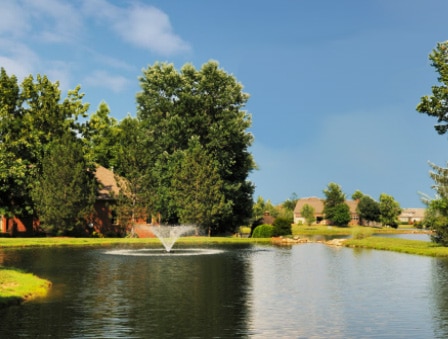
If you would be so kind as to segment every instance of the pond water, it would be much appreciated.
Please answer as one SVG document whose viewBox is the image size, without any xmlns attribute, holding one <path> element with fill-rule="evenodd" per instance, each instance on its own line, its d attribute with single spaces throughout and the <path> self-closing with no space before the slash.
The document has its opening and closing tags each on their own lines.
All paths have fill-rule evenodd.
<svg viewBox="0 0 448 339">
<path fill-rule="evenodd" d="M 351 338 L 447 338 L 448 332 L 448 260 L 374 250 L 339 248 L 310 243 L 285 247 L 255 245 L 186 249 L 178 248 L 173 255 L 162 255 L 153 248 L 132 247 L 96 248 L 52 248 L 9 250 L 0 250 L 0 264 L 21 268 L 52 281 L 53 286 L 48 297 L 22 305 L 0 310 L 0 337 L 69 338 Z"/>
</svg>

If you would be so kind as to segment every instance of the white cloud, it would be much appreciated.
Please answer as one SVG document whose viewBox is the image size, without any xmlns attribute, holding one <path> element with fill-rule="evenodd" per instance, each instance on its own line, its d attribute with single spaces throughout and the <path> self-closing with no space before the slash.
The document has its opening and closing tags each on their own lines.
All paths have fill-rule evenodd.
<svg viewBox="0 0 448 339">
<path fill-rule="evenodd" d="M 109 73 L 105 71 L 99 71 L 96 71 L 85 79 L 85 84 L 92 86 L 105 88 L 109 89 L 116 93 L 122 92 L 129 84 L 129 80 L 122 76 L 116 76 Z"/>
<path fill-rule="evenodd" d="M 56 43 L 66 43 L 70 42 L 74 39 L 76 40 L 83 27 L 83 21 L 80 15 L 80 11 L 75 8 L 71 2 L 63 2 L 56 0 L 44 0 L 36 1 L 28 0 L 23 7 L 24 11 L 29 11 L 29 15 L 37 22 L 34 26 L 40 28 L 34 33 L 45 42 Z"/>
<path fill-rule="evenodd" d="M 178 36 L 174 34 L 168 17 L 165 13 L 154 7 L 150 7 L 136 6 L 129 10 L 128 16 L 124 20 L 118 21 L 114 26 L 117 32 L 126 40 L 140 47 L 146 48 L 166 55 L 189 50 L 190 47 Z"/>
<path fill-rule="evenodd" d="M 85 1 L 83 8 L 84 12 L 96 19 L 97 22 L 107 22 L 112 28 L 123 40 L 136 46 L 142 48 L 164 55 L 169 55 L 191 50 L 189 44 L 175 34 L 167 14 L 155 7 L 139 4 L 134 5 L 128 8 L 122 8 L 115 6 L 104 0 Z"/>
</svg>

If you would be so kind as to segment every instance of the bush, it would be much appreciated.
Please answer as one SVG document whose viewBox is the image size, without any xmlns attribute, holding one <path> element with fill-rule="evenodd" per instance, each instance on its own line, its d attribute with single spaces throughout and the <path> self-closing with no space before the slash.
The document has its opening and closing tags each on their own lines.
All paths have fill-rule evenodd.
<svg viewBox="0 0 448 339">
<path fill-rule="evenodd" d="M 274 236 L 283 236 L 290 235 L 292 234 L 291 221 L 289 218 L 279 217 L 278 216 L 273 223 L 274 231 Z"/>
<path fill-rule="evenodd" d="M 257 226 L 254 230 L 252 234 L 252 238 L 269 238 L 273 236 L 274 228 L 274 226 L 266 224 L 262 224 L 262 225 Z"/>
</svg>

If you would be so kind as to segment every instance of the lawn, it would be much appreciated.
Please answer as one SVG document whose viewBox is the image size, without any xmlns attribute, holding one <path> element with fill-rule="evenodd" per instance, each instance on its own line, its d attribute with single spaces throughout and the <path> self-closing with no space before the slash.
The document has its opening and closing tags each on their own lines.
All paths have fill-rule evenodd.
<svg viewBox="0 0 448 339">
<path fill-rule="evenodd" d="M 15 269 L 0 267 L 0 308 L 1 308 L 37 298 L 46 296 L 51 284 L 49 281 L 40 278 L 32 274 L 23 272 L 19 270 Z"/>
</svg>

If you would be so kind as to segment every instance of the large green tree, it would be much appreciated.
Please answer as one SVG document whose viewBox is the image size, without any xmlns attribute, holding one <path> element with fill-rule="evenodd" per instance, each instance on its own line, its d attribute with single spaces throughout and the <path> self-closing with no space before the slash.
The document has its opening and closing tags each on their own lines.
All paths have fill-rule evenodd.
<svg viewBox="0 0 448 339">
<path fill-rule="evenodd" d="M 324 201 L 324 210 L 323 210 L 326 219 L 331 221 L 331 223 L 337 226 L 346 226 L 350 222 L 351 218 L 349 207 L 345 202 L 346 197 L 341 188 L 338 184 L 331 182 L 323 192 L 326 198 Z"/>
<path fill-rule="evenodd" d="M 153 170 L 153 164 L 148 154 L 151 150 L 151 146 L 147 144 L 147 139 L 142 124 L 138 119 L 128 116 L 119 123 L 118 130 L 113 134 L 116 135 L 114 149 L 113 160 L 115 164 L 114 171 L 117 175 L 117 181 L 120 187 L 120 193 L 118 199 L 117 212 L 120 223 L 127 231 L 131 231 L 134 224 L 139 220 L 151 217 L 155 200 L 152 181 L 151 170 Z"/>
<path fill-rule="evenodd" d="M 181 223 L 192 224 L 200 226 L 210 234 L 217 223 L 215 218 L 227 210 L 231 210 L 231 206 L 225 199 L 223 187 L 223 181 L 219 175 L 216 162 L 207 153 L 200 144 L 198 138 L 193 138 L 188 149 L 181 153 L 178 171 L 175 173 L 173 184 L 175 192 L 175 198 Z"/>
<path fill-rule="evenodd" d="M 433 67 L 438 74 L 438 84 L 432 87 L 432 94 L 423 96 L 416 108 L 418 112 L 423 113 L 436 118 L 437 122 L 435 126 L 437 133 L 444 134 L 448 131 L 448 41 L 437 43 L 435 50 L 430 53 L 429 58 Z M 432 228 L 435 231 L 432 240 L 445 246 L 448 246 L 448 198 L 447 194 L 448 188 L 448 169 L 430 163 L 431 171 L 431 177 L 435 183 L 433 187 L 437 194 L 434 200 L 426 201 L 428 206 L 425 221 L 428 227 Z"/>
<path fill-rule="evenodd" d="M 42 171 L 42 162 L 47 147 L 49 143 L 60 138 L 65 134 L 69 132 L 81 135 L 84 131 L 84 125 L 77 119 L 87 116 L 88 105 L 82 102 L 83 95 L 79 91 L 79 87 L 69 92 L 66 98 L 62 102 L 58 82 L 53 83 L 45 76 L 37 75 L 36 78 L 29 76 L 24 79 L 20 85 L 14 75 L 9 76 L 2 67 L 0 73 L 0 144 L 1 158 L 4 162 L 0 168 L 1 172 L 0 207 L 3 215 L 29 216 L 34 214 L 35 210 L 31 195 L 34 184 Z"/>
<path fill-rule="evenodd" d="M 361 223 L 368 225 L 372 223 L 379 222 L 380 220 L 380 212 L 379 203 L 369 196 L 364 194 L 360 199 L 357 207 L 357 211 L 359 215 Z"/>
<path fill-rule="evenodd" d="M 86 160 L 82 143 L 75 135 L 67 134 L 58 139 L 53 141 L 47 146 L 42 162 L 42 171 L 38 176 L 33 188 L 32 195 L 42 228 L 48 233 L 55 235 L 83 235 L 89 218 L 92 214 L 97 190 L 97 183 L 94 175 L 95 167 Z"/>
<path fill-rule="evenodd" d="M 382 192 L 379 199 L 380 221 L 384 226 L 397 227 L 399 223 L 398 218 L 401 212 L 401 208 L 399 203 L 391 196 Z"/>
<path fill-rule="evenodd" d="M 119 163 L 118 155 L 120 143 L 120 128 L 117 120 L 110 115 L 110 110 L 108 106 L 105 102 L 101 102 L 96 112 L 91 115 L 87 121 L 84 136 L 84 140 L 86 141 L 87 153 L 92 161 L 106 168 L 116 168 Z"/>
<path fill-rule="evenodd" d="M 152 175 L 158 183 L 155 188 L 159 202 L 169 200 L 174 177 L 170 176 L 176 163 L 172 158 L 175 151 L 188 149 L 190 139 L 196 136 L 206 153 L 215 161 L 218 174 L 223 183 L 222 192 L 225 198 L 225 205 L 232 208 L 220 211 L 214 218 L 216 233 L 234 230 L 238 226 L 246 223 L 251 215 L 254 185 L 248 180 L 248 175 L 256 167 L 249 149 L 253 139 L 252 135 L 247 131 L 251 124 L 251 118 L 243 109 L 249 97 L 243 90 L 242 85 L 231 75 L 222 70 L 216 62 L 210 61 L 197 70 L 190 64 L 186 64 L 178 72 L 172 64 L 157 63 L 144 70 L 140 80 L 141 91 L 137 95 L 137 115 L 146 129 L 146 136 L 151 147 L 151 155 L 154 168 Z M 162 214 L 162 218 L 174 221 L 180 218 L 178 206 L 172 206 L 168 214 Z"/>
</svg>

